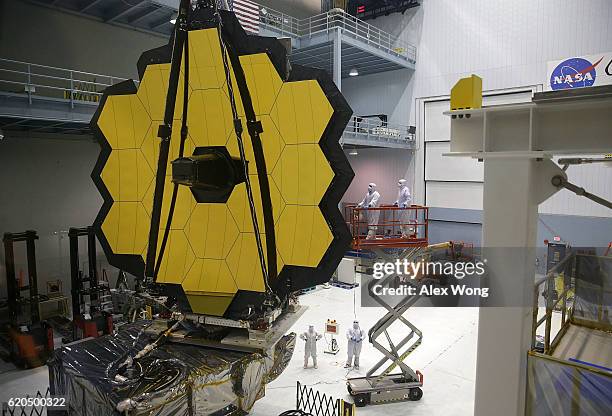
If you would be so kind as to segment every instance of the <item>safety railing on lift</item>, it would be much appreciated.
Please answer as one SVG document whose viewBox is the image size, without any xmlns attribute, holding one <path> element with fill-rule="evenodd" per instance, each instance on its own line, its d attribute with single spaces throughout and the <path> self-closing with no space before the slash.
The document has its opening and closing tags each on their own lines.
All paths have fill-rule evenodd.
<svg viewBox="0 0 612 416">
<path fill-rule="evenodd" d="M 100 100 L 103 90 L 109 86 L 125 80 L 125 78 L 51 66 L 43 65 L 3 58 L 0 58 L 0 92 L 26 96 L 30 105 L 34 99 L 40 98 L 62 100 L 70 103 L 72 109 L 76 103 L 96 103 Z"/>
<path fill-rule="evenodd" d="M 414 63 L 416 62 L 416 47 L 387 32 L 367 23 L 360 19 L 347 13 L 340 9 L 336 9 L 304 19 L 298 19 L 273 9 L 260 6 L 260 26 L 270 30 L 283 36 L 298 37 L 312 37 L 320 33 L 328 32 L 336 28 L 341 28 L 344 35 L 363 42 L 371 46 L 396 56 L 404 58 Z"/>
<path fill-rule="evenodd" d="M 364 117 L 356 116 L 352 116 L 343 134 L 343 140 L 351 139 L 355 142 L 361 141 L 373 142 L 377 142 L 383 145 L 392 143 L 404 145 L 408 147 L 413 147 L 416 145 L 415 134 L 408 126 L 390 123 L 388 123 L 377 118 Z"/>
<path fill-rule="evenodd" d="M 397 248 L 426 246 L 428 242 L 428 207 L 415 205 L 404 208 L 393 206 L 384 206 L 370 208 L 347 205 L 345 209 L 345 219 L 352 235 L 352 247 L 357 250 L 373 247 L 393 247 Z"/>
</svg>

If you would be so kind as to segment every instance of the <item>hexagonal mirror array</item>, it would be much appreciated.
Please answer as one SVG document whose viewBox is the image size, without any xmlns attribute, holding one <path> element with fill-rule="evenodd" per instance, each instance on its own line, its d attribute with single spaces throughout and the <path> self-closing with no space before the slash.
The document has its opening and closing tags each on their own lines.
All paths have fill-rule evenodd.
<svg viewBox="0 0 612 416">
<path fill-rule="evenodd" d="M 333 235 L 319 207 L 322 198 L 335 176 L 319 144 L 334 111 L 317 80 L 283 82 L 266 52 L 239 56 L 257 117 L 264 127 L 261 136 L 270 191 L 279 274 L 285 265 L 316 267 L 332 242 Z M 198 203 L 186 186 L 180 185 L 168 243 L 156 282 L 181 284 L 194 313 L 222 315 L 238 290 L 261 292 L 265 290 L 245 185 L 241 183 L 234 187 L 227 203 Z M 148 64 L 136 94 L 106 95 L 97 116 L 97 127 L 111 151 L 105 160 L 99 176 L 110 197 L 99 219 L 103 243 L 114 255 L 136 255 L 143 260 L 146 256 L 159 146 L 157 130 L 163 116 L 170 64 Z M 189 31 L 190 65 L 188 110 L 189 131 L 184 154 L 190 156 L 196 147 L 225 146 L 232 157 L 239 157 L 216 28 Z M 173 130 L 161 216 L 160 236 L 166 226 L 172 188 L 170 163 L 178 157 L 183 96 L 181 74 L 175 112 L 175 126 Z M 243 137 L 261 236 L 265 240 L 261 195 L 250 137 L 245 133 Z M 234 91 L 239 113 L 245 124 L 240 94 Z"/>
</svg>

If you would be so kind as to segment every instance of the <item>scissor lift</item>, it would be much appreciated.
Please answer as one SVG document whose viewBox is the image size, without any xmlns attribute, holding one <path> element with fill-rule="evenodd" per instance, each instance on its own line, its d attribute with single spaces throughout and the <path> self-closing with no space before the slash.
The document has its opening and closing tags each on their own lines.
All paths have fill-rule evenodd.
<svg viewBox="0 0 612 416">
<path fill-rule="evenodd" d="M 356 406 L 361 407 L 371 404 L 400 401 L 416 401 L 422 398 L 423 375 L 406 364 L 405 360 L 422 343 L 423 333 L 405 317 L 404 313 L 420 299 L 419 288 L 423 281 L 418 279 L 404 280 L 393 272 L 385 275 L 382 279 L 372 280 L 368 285 L 369 295 L 388 312 L 368 331 L 369 341 L 384 356 L 367 373 L 365 377 L 351 378 L 347 380 L 347 390 L 354 398 Z M 428 208 L 414 205 L 406 208 L 384 206 L 371 209 L 379 211 L 375 237 L 368 239 L 361 230 L 373 225 L 367 222 L 366 208 L 347 207 L 347 219 L 353 235 L 353 248 L 357 250 L 370 250 L 374 255 L 374 261 L 393 262 L 414 261 L 430 254 L 435 250 L 452 248 L 451 242 L 428 246 Z M 396 306 L 388 304 L 382 297 L 375 294 L 373 288 L 378 284 L 384 287 L 398 284 L 415 287 L 415 295 L 403 297 Z M 394 343 L 388 329 L 396 322 L 403 324 L 406 329 L 406 334 L 399 342 Z M 411 231 L 407 234 L 401 232 L 401 226 L 409 226 Z"/>
<path fill-rule="evenodd" d="M 379 280 L 372 280 L 368 286 L 369 295 L 388 311 L 368 332 L 370 343 L 383 354 L 383 358 L 370 369 L 365 377 L 352 378 L 347 381 L 348 392 L 353 396 L 357 406 L 362 407 L 370 404 L 409 400 L 419 400 L 422 396 L 423 375 L 410 367 L 403 361 L 422 343 L 422 332 L 402 315 L 418 300 L 419 296 L 407 296 L 394 306 L 390 305 L 372 291 L 375 284 L 380 284 L 384 287 L 398 280 L 398 276 L 392 273 Z M 376 260 L 394 262 L 398 259 L 410 261 L 416 258 L 428 245 L 428 207 L 413 205 L 406 208 L 387 206 L 372 208 L 347 207 L 346 217 L 353 236 L 352 245 L 355 250 L 371 250 Z M 394 345 L 388 330 L 395 322 L 401 322 L 407 329 L 406 336 Z M 376 211 L 378 219 L 377 224 L 368 224 L 368 212 Z M 374 226 L 376 230 L 374 238 L 367 238 L 362 231 Z M 389 346 L 387 347 L 381 342 L 383 335 Z M 399 372 L 391 373 L 399 367 Z M 410 282 L 401 284 L 414 284 Z"/>
</svg>

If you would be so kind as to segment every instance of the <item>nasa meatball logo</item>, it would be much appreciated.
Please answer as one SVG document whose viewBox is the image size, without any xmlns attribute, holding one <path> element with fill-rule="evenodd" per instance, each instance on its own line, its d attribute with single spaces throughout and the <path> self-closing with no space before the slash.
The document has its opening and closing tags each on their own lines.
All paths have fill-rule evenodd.
<svg viewBox="0 0 612 416">
<path fill-rule="evenodd" d="M 553 90 L 568 89 L 574 88 L 589 87 L 594 84 L 597 75 L 596 66 L 602 61 L 603 57 L 593 64 L 589 60 L 582 58 L 570 58 L 558 64 L 551 74 L 550 85 Z"/>
</svg>

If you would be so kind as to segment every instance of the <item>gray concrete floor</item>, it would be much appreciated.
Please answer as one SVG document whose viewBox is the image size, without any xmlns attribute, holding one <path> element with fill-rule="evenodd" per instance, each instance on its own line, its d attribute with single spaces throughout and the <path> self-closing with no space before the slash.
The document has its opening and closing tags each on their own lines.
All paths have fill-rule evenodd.
<svg viewBox="0 0 612 416">
<path fill-rule="evenodd" d="M 417 402 L 406 402 L 371 406 L 357 409 L 360 416 L 389 415 L 425 415 L 464 416 L 473 414 L 478 316 L 478 308 L 411 308 L 403 315 L 423 332 L 423 342 L 406 361 L 412 368 L 420 370 L 424 376 L 423 398 Z M 381 358 L 381 354 L 365 341 L 363 348 L 360 371 L 343 369 L 346 359 L 346 338 L 342 335 L 339 340 L 340 352 L 336 356 L 322 353 L 326 345 L 323 339 L 318 344 L 319 369 L 303 369 L 304 342 L 299 341 L 291 362 L 283 374 L 266 388 L 266 396 L 257 402 L 252 411 L 252 416 L 268 416 L 277 415 L 286 410 L 295 408 L 297 381 L 333 397 L 352 401 L 346 390 L 346 378 L 364 376 L 368 369 Z M 335 319 L 341 323 L 340 331 L 343 335 L 356 316 L 365 331 L 386 313 L 383 308 L 354 308 L 354 303 L 359 306 L 359 291 L 342 289 L 334 287 L 330 289 L 320 288 L 301 297 L 301 303 L 309 308 L 293 329 L 299 333 L 305 331 L 310 323 L 315 325 L 318 332 L 322 332 L 327 318 Z M 395 326 L 390 329 L 394 340 L 405 330 L 400 326 Z"/>
</svg>

